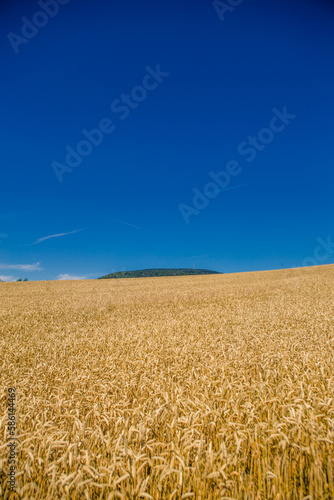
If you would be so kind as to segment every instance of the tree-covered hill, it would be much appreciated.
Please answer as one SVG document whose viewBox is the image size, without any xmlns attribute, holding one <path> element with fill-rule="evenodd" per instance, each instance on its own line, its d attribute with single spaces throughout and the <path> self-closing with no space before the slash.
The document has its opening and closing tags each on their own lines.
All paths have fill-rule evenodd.
<svg viewBox="0 0 334 500">
<path fill-rule="evenodd" d="M 108 279 L 131 278 L 147 277 L 170 276 L 195 275 L 222 274 L 221 273 L 214 271 L 202 269 L 182 268 L 164 268 L 160 269 L 148 269 L 131 271 L 127 271 L 117 272 L 109 274 L 97 279 Z"/>
</svg>

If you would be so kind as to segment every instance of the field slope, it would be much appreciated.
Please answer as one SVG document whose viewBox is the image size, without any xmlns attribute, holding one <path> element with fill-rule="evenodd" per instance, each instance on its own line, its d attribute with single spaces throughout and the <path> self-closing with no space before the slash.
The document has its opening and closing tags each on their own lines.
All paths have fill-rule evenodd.
<svg viewBox="0 0 334 500">
<path fill-rule="evenodd" d="M 19 441 L 16 465 L 17 498 L 52 499 L 62 498 L 85 499 L 141 498 L 166 499 L 327 499 L 334 499 L 334 307 L 334 266 L 253 273 L 116 280 L 0 283 L 0 498 L 8 498 L 7 397 L 9 387 L 15 388 L 17 395 L 17 430 Z"/>
</svg>

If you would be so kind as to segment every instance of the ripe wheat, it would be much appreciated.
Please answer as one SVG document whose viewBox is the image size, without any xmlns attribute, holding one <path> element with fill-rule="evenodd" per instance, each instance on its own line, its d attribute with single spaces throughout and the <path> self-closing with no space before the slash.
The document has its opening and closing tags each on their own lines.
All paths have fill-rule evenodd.
<svg viewBox="0 0 334 500">
<path fill-rule="evenodd" d="M 140 499 L 294 499 L 331 500 L 334 493 L 334 265 L 315 268 L 223 275 L 67 282 L 0 283 L 0 290 L 0 389 L 0 497 L 30 499 Z M 8 387 L 15 387 L 17 394 L 17 424 L 19 441 L 17 461 L 17 493 L 9 493 L 7 481 L 8 463 L 6 406 Z"/>
</svg>

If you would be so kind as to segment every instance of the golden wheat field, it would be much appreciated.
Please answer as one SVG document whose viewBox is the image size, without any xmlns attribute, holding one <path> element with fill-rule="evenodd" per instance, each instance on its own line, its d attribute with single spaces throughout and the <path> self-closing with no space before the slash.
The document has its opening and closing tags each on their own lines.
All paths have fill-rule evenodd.
<svg viewBox="0 0 334 500">
<path fill-rule="evenodd" d="M 0 417 L 0 497 L 32 499 L 280 499 L 334 499 L 334 270 L 333 266 L 237 274 L 89 281 L 0 283 L 1 412 Z M 16 493 L 9 491 L 7 475 L 9 466 L 7 412 L 8 387 L 16 390 L 17 453 L 16 462 Z"/>
</svg>

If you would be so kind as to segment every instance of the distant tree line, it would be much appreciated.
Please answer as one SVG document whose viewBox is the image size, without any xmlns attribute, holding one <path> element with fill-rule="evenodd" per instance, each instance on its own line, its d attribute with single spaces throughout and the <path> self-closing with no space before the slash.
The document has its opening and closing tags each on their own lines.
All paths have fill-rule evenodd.
<svg viewBox="0 0 334 500">
<path fill-rule="evenodd" d="M 126 271 L 118 272 L 106 275 L 97 279 L 112 279 L 146 277 L 171 276 L 196 275 L 217 274 L 222 274 L 218 272 L 203 269 L 181 268 L 164 268 L 160 269 L 148 269 L 132 271 Z"/>
<path fill-rule="evenodd" d="M 20 282 L 24 282 L 28 281 L 28 278 L 26 278 L 22 279 L 22 277 L 18 279 L 15 281 Z M 4 282 L 7 280 L 4 280 L 0 279 L 0 282 Z"/>
</svg>

